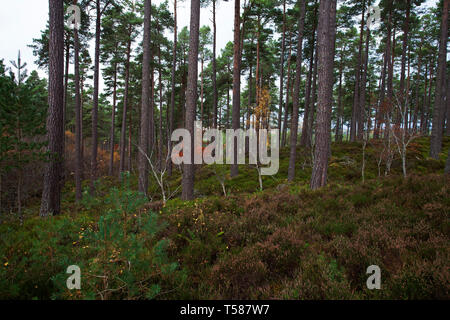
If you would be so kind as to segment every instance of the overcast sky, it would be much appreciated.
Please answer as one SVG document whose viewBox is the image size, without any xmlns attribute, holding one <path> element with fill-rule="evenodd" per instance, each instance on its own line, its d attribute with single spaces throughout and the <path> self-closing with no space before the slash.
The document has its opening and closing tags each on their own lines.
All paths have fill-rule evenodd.
<svg viewBox="0 0 450 320">
<path fill-rule="evenodd" d="M 4 59 L 4 63 L 11 67 L 10 60 L 16 60 L 19 49 L 22 56 L 22 60 L 28 64 L 27 69 L 29 71 L 38 69 L 33 62 L 35 58 L 32 53 L 32 49 L 26 46 L 32 43 L 32 38 L 40 38 L 40 30 L 44 30 L 48 19 L 48 0 L 0 0 L 0 59 Z M 217 38 L 218 52 L 225 47 L 226 43 L 233 40 L 234 1 L 225 2 L 223 1 L 218 1 L 217 14 L 217 26 L 218 30 Z M 178 20 L 179 30 L 185 26 L 189 27 L 190 11 L 190 0 L 178 1 Z M 211 8 L 201 8 L 201 25 L 211 25 L 212 15 Z M 426 6 L 435 6 L 438 0 L 427 0 Z M 169 0 L 170 11 L 173 11 L 173 0 Z M 45 75 L 45 70 L 38 70 L 41 76 Z M 159 4 L 162 0 L 153 0 L 153 4 Z M 91 46 L 91 54 L 93 55 L 93 46 Z"/>
<path fill-rule="evenodd" d="M 41 30 L 45 29 L 48 18 L 48 0 L 0 0 L 0 59 L 4 59 L 4 63 L 11 67 L 10 60 L 16 60 L 19 49 L 21 52 L 22 60 L 28 64 L 27 69 L 29 71 L 38 69 L 33 62 L 35 58 L 32 53 L 32 49 L 26 46 L 32 43 L 32 38 L 39 38 Z M 224 48 L 227 42 L 233 40 L 234 1 L 225 2 L 221 0 L 217 6 L 217 41 L 218 49 Z M 179 31 L 186 25 L 189 29 L 190 11 L 190 1 L 187 0 L 183 1 L 177 0 L 178 14 L 178 25 Z M 200 25 L 210 24 L 212 29 L 212 8 L 201 8 L 201 21 Z M 170 11 L 173 12 L 173 0 L 169 0 Z M 153 0 L 152 3 L 158 5 L 163 1 L 159 0 Z M 45 75 L 45 70 L 38 70 L 41 76 Z M 91 53 L 93 56 L 93 44 L 91 47 Z"/>
</svg>

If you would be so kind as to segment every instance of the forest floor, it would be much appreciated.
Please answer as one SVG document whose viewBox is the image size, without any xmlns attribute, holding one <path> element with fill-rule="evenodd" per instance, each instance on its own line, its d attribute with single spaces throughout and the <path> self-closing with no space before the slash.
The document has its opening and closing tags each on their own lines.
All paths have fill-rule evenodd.
<svg viewBox="0 0 450 320">
<path fill-rule="evenodd" d="M 359 143 L 332 144 L 328 186 L 316 191 L 310 191 L 311 156 L 309 151 L 299 148 L 296 178 L 293 183 L 287 183 L 289 148 L 280 150 L 280 172 L 272 177 L 263 177 L 263 191 L 259 190 L 257 170 L 249 166 L 241 166 L 238 178 L 230 179 L 227 166 L 204 166 L 196 168 L 195 200 L 186 202 L 174 198 L 163 204 L 157 182 L 151 181 L 152 202 L 144 201 L 137 192 L 137 177 L 132 173 L 121 186 L 117 178 L 103 177 L 97 185 L 97 197 L 91 197 L 85 192 L 83 201 L 76 205 L 73 182 L 68 181 L 64 189 L 62 215 L 45 219 L 39 218 L 39 198 L 28 203 L 22 225 L 14 216 L 6 218 L 0 226 L 0 299 L 9 299 L 313 299 L 449 299 L 450 281 L 449 271 L 450 225 L 450 176 L 443 174 L 450 138 L 446 137 L 440 161 L 429 159 L 429 138 L 416 139 L 408 149 L 408 177 L 403 179 L 400 159 L 395 152 L 391 172 L 385 177 L 383 164 L 380 177 L 377 161 L 382 150 L 382 142 L 370 142 L 366 149 L 365 182 L 361 181 L 362 147 Z M 381 268 L 381 290 L 370 290 L 366 288 L 367 268 L 375 264 Z M 81 268 L 81 290 L 67 290 L 67 268 L 72 264 Z M 174 174 L 167 182 L 173 192 L 181 185 L 181 176 L 175 167 Z M 219 180 L 223 180 L 227 196 L 225 196 Z"/>
</svg>

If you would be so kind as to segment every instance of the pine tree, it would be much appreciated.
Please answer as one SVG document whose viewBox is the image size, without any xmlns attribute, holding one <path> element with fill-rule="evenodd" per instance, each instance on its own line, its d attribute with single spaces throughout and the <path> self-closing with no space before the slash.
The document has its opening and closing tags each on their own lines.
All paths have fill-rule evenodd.
<svg viewBox="0 0 450 320">
<path fill-rule="evenodd" d="M 44 217 L 51 215 L 56 215 L 61 213 L 61 209 L 60 205 L 61 199 L 61 180 L 63 172 L 63 141 L 64 137 L 63 126 L 63 100 L 64 90 L 63 86 L 64 66 L 64 20 L 63 3 L 58 0 L 49 0 L 49 85 L 48 89 L 49 93 L 49 107 L 47 119 L 47 128 L 48 150 L 52 156 L 45 169 L 44 178 L 44 184 L 41 204 L 40 215 Z"/>
<path fill-rule="evenodd" d="M 316 139 L 314 155 L 314 163 L 311 181 L 311 189 L 317 189 L 326 185 L 327 181 L 327 176 L 328 162 L 330 154 L 330 138 L 331 112 L 333 81 L 333 69 L 335 45 L 336 19 L 336 0 L 329 1 L 321 0 L 319 10 L 318 41 L 318 103 L 317 112 Z"/>
<path fill-rule="evenodd" d="M 194 126 L 197 95 L 197 86 L 198 68 L 197 64 L 198 60 L 199 36 L 200 8 L 200 0 L 191 0 L 191 10 L 190 31 L 189 54 L 188 76 L 187 83 L 186 111 L 185 122 L 186 129 L 190 132 L 191 138 L 191 164 L 184 164 L 182 187 L 182 196 L 183 200 L 192 200 L 194 197 L 194 181 L 195 177 L 194 168 Z"/>
</svg>

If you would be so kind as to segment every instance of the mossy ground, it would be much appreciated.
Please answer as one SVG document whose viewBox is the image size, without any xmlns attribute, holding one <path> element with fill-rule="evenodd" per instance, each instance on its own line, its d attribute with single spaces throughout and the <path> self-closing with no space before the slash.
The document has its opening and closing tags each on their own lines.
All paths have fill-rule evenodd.
<svg viewBox="0 0 450 320">
<path fill-rule="evenodd" d="M 74 185 L 69 181 L 64 188 L 63 215 L 44 219 L 39 218 L 39 199 L 33 200 L 27 205 L 22 226 L 13 214 L 4 218 L 0 228 L 0 298 L 47 299 L 93 299 L 108 298 L 141 299 L 145 298 L 172 299 L 416 299 L 449 299 L 450 176 L 442 174 L 450 139 L 445 139 L 441 160 L 428 159 L 429 138 L 421 138 L 414 141 L 408 150 L 408 177 L 403 179 L 400 160 L 396 154 L 391 172 L 385 177 L 383 166 L 379 177 L 377 162 L 382 143 L 370 142 L 366 151 L 365 183 L 361 177 L 362 148 L 360 143 L 333 144 L 328 176 L 328 186 L 316 191 L 309 190 L 311 160 L 310 151 L 299 148 L 295 182 L 287 183 L 288 149 L 281 149 L 279 174 L 263 178 L 264 191 L 259 190 L 257 171 L 249 166 L 241 166 L 238 178 L 230 179 L 227 167 L 202 166 L 196 169 L 195 201 L 184 202 L 175 198 L 163 205 L 156 182 L 151 183 L 152 201 L 130 212 L 124 208 L 122 218 L 114 222 L 125 231 L 120 241 L 114 241 L 108 249 L 101 243 L 86 235 L 86 230 L 98 232 L 100 218 L 115 207 L 108 199 L 118 182 L 116 178 L 104 177 L 98 182 L 96 199 L 86 196 L 82 203 L 74 203 Z M 163 264 L 127 265 L 131 261 L 155 262 L 154 247 L 164 239 L 167 263 L 176 262 L 177 269 L 169 272 L 152 272 Z M 64 289 L 66 267 L 72 264 L 82 265 L 82 291 L 71 291 Z M 142 218 L 148 216 L 150 211 L 156 213 L 160 224 L 165 223 L 165 227 L 155 231 L 155 239 L 147 240 L 139 227 Z M 381 268 L 382 290 L 368 290 L 366 268 L 376 264 Z M 168 182 L 172 192 L 180 185 L 181 177 L 177 172 Z M 121 279 L 125 267 L 137 270 L 130 279 Z M 130 241 L 143 247 L 136 257 L 129 245 Z M 137 189 L 137 177 L 131 174 L 130 189 Z M 227 198 L 223 193 L 218 177 L 224 177 Z M 133 285 L 122 286 L 120 280 Z"/>
</svg>

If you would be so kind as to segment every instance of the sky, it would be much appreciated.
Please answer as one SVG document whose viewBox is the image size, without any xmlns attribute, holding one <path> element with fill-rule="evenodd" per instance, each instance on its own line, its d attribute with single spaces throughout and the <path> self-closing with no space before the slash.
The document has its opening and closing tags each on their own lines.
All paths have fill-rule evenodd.
<svg viewBox="0 0 450 320">
<path fill-rule="evenodd" d="M 26 46 L 32 43 L 33 38 L 39 38 L 41 30 L 45 29 L 48 18 L 48 0 L 0 0 L 0 59 L 4 59 L 4 63 L 10 68 L 10 60 L 17 60 L 18 52 L 20 49 L 21 53 L 22 61 L 26 62 L 28 71 L 37 70 L 41 76 L 46 76 L 45 70 L 38 70 L 37 66 L 32 63 L 36 60 L 32 53 L 32 49 Z M 225 2 L 219 0 L 216 8 L 217 34 L 217 40 L 218 54 L 222 48 L 224 48 L 227 42 L 233 40 L 234 1 Z M 178 32 L 186 25 L 189 29 L 190 15 L 190 0 L 181 1 L 177 0 Z M 200 26 L 207 24 L 212 27 L 212 8 L 201 8 L 201 17 Z M 169 6 L 172 13 L 173 11 L 173 0 L 169 0 Z M 160 0 L 153 0 L 152 3 L 158 5 L 163 1 Z M 92 42 L 90 50 L 92 58 L 94 46 Z M 169 34 L 170 40 L 174 35 Z"/>
<path fill-rule="evenodd" d="M 4 63 L 11 68 L 10 60 L 17 60 L 18 51 L 21 50 L 22 61 L 26 62 L 28 71 L 37 70 L 42 77 L 47 75 L 45 70 L 38 70 L 34 62 L 35 58 L 32 53 L 32 49 L 26 46 L 32 43 L 33 38 L 39 38 L 41 30 L 44 30 L 48 19 L 48 0 L 0 0 L 0 59 L 4 59 Z M 234 1 L 218 1 L 217 8 L 217 39 L 218 53 L 220 53 L 220 49 L 224 48 L 227 42 L 233 40 Z M 178 0 L 178 27 L 180 31 L 185 26 L 189 27 L 190 13 L 190 1 L 186 0 L 182 1 Z M 201 17 L 200 26 L 207 24 L 212 27 L 212 7 L 201 8 Z M 426 6 L 435 6 L 438 0 L 426 0 Z M 169 0 L 169 7 L 173 13 L 173 0 Z M 152 3 L 158 5 L 163 0 L 153 0 Z M 91 56 L 93 56 L 93 44 L 91 44 Z M 104 86 L 101 82 L 100 89 Z"/>
</svg>

